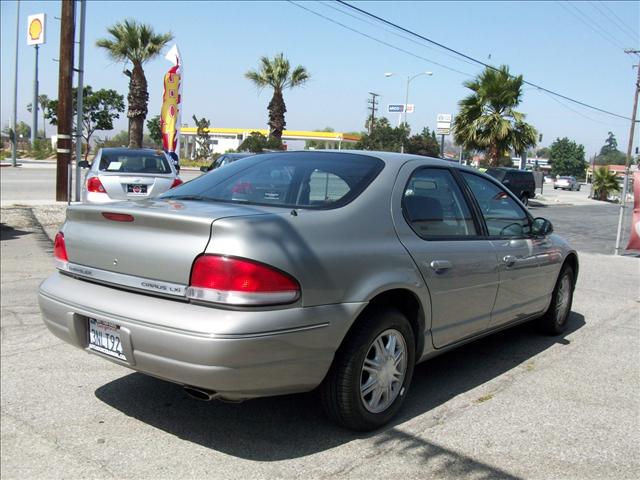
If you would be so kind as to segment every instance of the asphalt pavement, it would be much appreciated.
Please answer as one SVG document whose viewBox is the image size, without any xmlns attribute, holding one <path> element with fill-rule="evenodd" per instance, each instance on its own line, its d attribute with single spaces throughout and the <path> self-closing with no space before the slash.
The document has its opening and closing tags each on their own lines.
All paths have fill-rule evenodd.
<svg viewBox="0 0 640 480">
<path fill-rule="evenodd" d="M 43 326 L 35 297 L 39 282 L 53 271 L 50 241 L 37 222 L 31 208 L 2 208 L 0 283 L 1 287 L 1 472 L 5 479 L 44 478 L 329 478 L 489 478 L 636 479 L 640 470 L 640 333 L 639 328 L 640 272 L 638 259 L 580 252 L 580 274 L 567 334 L 560 337 L 542 337 L 529 325 L 516 327 L 468 345 L 418 366 L 403 413 L 390 425 L 370 434 L 357 434 L 337 428 L 324 417 L 315 393 L 254 400 L 240 404 L 204 403 L 188 398 L 178 386 L 139 374 L 62 343 Z M 550 219 L 556 207 L 540 207 Z"/>
</svg>

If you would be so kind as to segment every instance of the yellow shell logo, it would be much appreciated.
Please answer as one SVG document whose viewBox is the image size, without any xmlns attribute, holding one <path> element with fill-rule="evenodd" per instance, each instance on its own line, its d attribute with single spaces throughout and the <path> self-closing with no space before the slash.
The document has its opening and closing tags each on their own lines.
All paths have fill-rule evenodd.
<svg viewBox="0 0 640 480">
<path fill-rule="evenodd" d="M 42 33 L 43 29 L 42 24 L 40 20 L 36 18 L 30 23 L 28 31 L 31 40 L 38 40 L 40 37 Z"/>
</svg>

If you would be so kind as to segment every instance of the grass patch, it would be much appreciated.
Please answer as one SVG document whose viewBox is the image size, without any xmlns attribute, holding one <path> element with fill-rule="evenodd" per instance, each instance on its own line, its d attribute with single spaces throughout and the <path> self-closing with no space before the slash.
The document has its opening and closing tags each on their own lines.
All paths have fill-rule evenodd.
<svg viewBox="0 0 640 480">
<path fill-rule="evenodd" d="M 493 394 L 490 394 L 482 396 L 475 400 L 475 403 L 478 404 L 483 403 L 489 400 L 491 400 L 494 396 Z"/>
</svg>

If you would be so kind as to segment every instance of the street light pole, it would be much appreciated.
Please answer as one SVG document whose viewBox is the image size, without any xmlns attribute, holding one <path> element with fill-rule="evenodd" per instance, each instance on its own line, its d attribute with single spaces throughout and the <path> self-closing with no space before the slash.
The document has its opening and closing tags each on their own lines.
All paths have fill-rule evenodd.
<svg viewBox="0 0 640 480">
<path fill-rule="evenodd" d="M 16 3 L 16 30 L 15 41 L 14 64 L 14 84 L 13 95 L 14 99 L 12 117 L 12 130 L 13 134 L 11 139 L 12 143 L 12 162 L 11 160 L 12 167 L 16 167 L 17 149 L 18 135 L 16 130 L 17 128 L 17 103 L 18 81 L 18 55 L 19 33 L 20 4 L 19 0 Z"/>
<path fill-rule="evenodd" d="M 409 97 L 409 89 L 411 81 L 418 77 L 422 75 L 432 76 L 434 72 L 428 71 L 424 72 L 421 72 L 412 76 L 408 75 L 407 78 L 406 88 L 405 101 L 403 111 L 403 122 L 406 126 L 407 122 L 407 108 Z M 401 149 L 400 153 L 404 153 L 404 137 L 401 145 Z M 390 77 L 394 75 L 394 73 L 390 72 L 385 74 L 386 77 Z"/>
</svg>

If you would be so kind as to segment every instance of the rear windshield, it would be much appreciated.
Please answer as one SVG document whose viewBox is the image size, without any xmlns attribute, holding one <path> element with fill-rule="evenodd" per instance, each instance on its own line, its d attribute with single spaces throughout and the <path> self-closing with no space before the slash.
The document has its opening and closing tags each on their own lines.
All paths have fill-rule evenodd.
<svg viewBox="0 0 640 480">
<path fill-rule="evenodd" d="M 356 154 L 316 152 L 293 152 L 285 153 L 263 154 L 245 159 L 241 162 L 234 162 L 224 168 L 215 170 L 161 196 L 166 199 L 214 201 L 313 209 L 334 208 L 344 205 L 358 196 L 378 174 L 384 166 L 384 162 L 372 157 Z"/>
<path fill-rule="evenodd" d="M 167 160 L 164 154 L 156 154 L 152 152 L 103 152 L 100 161 L 99 170 L 107 172 L 134 173 L 171 174 L 171 169 Z"/>
</svg>

